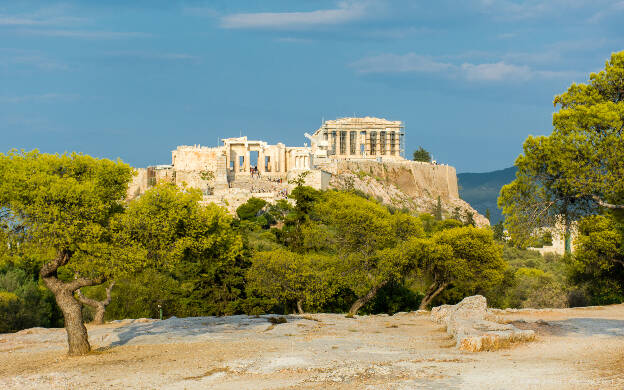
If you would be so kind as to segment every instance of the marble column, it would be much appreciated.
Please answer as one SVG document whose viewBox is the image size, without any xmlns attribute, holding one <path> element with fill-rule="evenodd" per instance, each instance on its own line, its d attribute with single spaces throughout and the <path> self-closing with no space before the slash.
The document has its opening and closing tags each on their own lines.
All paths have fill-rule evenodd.
<svg viewBox="0 0 624 390">
<path fill-rule="evenodd" d="M 234 172 L 237 173 L 239 172 L 239 158 L 238 154 L 234 151 L 231 151 L 231 157 L 233 160 L 234 164 Z"/>
<path fill-rule="evenodd" d="M 262 149 L 261 148 L 258 152 L 258 160 L 257 165 L 259 174 L 260 173 L 264 173 L 265 171 L 265 159 L 264 150 Z"/>
<path fill-rule="evenodd" d="M 249 173 L 250 169 L 250 154 L 249 150 L 246 150 L 244 156 L 244 171 L 248 173 Z"/>
</svg>

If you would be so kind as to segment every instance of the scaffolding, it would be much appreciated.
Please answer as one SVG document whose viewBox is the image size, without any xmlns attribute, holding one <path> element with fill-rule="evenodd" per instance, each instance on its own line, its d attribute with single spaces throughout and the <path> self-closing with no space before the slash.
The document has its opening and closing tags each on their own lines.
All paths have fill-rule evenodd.
<svg viewBox="0 0 624 390">
<path fill-rule="evenodd" d="M 346 155 L 346 142 L 347 132 L 345 131 L 340 131 L 340 155 Z"/>
<path fill-rule="evenodd" d="M 369 134 L 369 147 L 370 155 L 372 156 L 376 155 L 377 151 L 376 149 L 377 143 L 377 132 L 375 131 L 370 131 Z"/>
</svg>

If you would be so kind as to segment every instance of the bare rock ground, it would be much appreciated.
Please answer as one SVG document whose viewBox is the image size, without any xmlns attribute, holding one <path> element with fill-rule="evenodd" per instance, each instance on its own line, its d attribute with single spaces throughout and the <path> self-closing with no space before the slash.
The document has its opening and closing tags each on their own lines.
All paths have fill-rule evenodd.
<svg viewBox="0 0 624 390">
<path fill-rule="evenodd" d="M 90 340 L 95 352 L 83 357 L 68 357 L 64 330 L 35 328 L 0 336 L 0 389 L 7 389 L 278 389 L 624 389 L 624 304 L 583 309 L 497 311 L 497 319 L 536 333 L 535 341 L 492 352 L 465 352 L 455 348 L 456 343 L 441 326 L 431 321 L 428 313 L 400 313 L 393 316 L 364 316 L 350 319 L 338 314 L 316 314 L 309 316 L 287 316 L 288 323 L 271 325 L 265 316 L 200 317 L 159 321 L 145 319 L 127 320 L 89 327 Z"/>
</svg>

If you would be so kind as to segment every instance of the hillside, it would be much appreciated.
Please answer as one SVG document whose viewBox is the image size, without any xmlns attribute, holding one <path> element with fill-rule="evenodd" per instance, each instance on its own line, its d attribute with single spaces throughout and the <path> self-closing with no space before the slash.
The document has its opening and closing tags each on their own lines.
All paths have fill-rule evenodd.
<svg viewBox="0 0 624 390">
<path fill-rule="evenodd" d="M 487 208 L 491 214 L 491 223 L 495 224 L 503 218 L 501 212 L 497 206 L 497 199 L 502 186 L 509 183 L 514 180 L 517 169 L 516 166 L 504 169 L 490 172 L 478 173 L 461 173 L 457 175 L 459 188 L 460 197 L 467 202 L 481 214 L 485 214 Z"/>
</svg>

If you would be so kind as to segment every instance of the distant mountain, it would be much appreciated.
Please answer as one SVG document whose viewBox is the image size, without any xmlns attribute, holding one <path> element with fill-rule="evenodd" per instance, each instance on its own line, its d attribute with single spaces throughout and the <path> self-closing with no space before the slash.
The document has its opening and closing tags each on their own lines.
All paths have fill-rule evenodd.
<svg viewBox="0 0 624 390">
<path fill-rule="evenodd" d="M 459 188 L 460 197 L 467 202 L 480 213 L 485 215 L 486 209 L 489 209 L 491 214 L 491 224 L 495 224 L 499 221 L 503 219 L 501 211 L 497 206 L 497 200 L 502 186 L 509 183 L 514 180 L 517 169 L 515 166 L 501 170 L 482 173 L 461 173 L 457 175 Z"/>
</svg>

